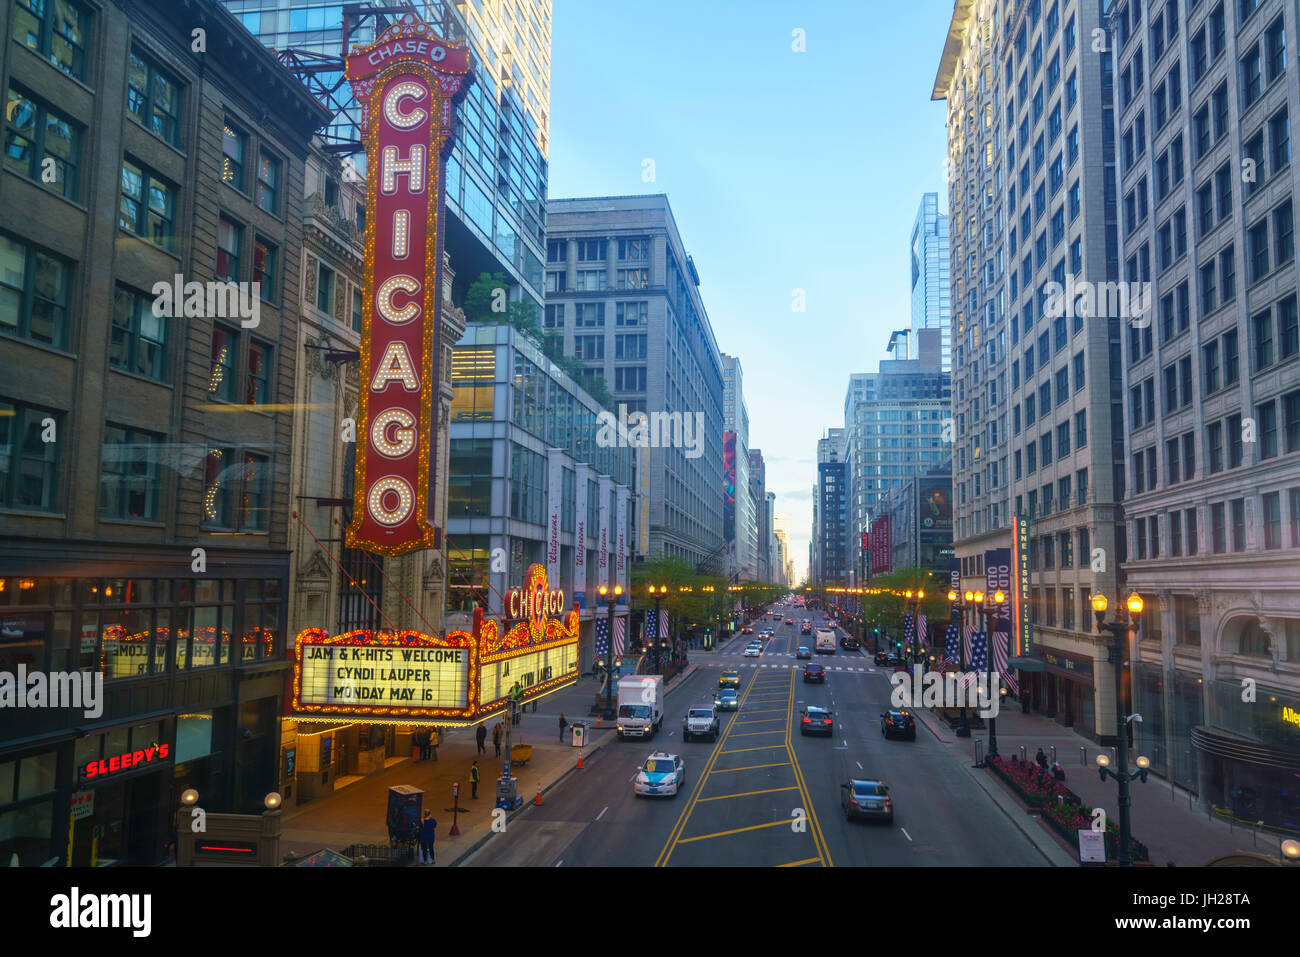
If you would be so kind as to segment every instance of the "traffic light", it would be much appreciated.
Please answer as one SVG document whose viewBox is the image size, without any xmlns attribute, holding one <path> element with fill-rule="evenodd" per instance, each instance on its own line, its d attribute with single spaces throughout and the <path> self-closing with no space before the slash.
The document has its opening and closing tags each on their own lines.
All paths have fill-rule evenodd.
<svg viewBox="0 0 1300 957">
<path fill-rule="evenodd" d="M 900 641 L 896 641 L 896 646 L 899 650 L 902 648 L 902 644 L 901 639 Z"/>
</svg>

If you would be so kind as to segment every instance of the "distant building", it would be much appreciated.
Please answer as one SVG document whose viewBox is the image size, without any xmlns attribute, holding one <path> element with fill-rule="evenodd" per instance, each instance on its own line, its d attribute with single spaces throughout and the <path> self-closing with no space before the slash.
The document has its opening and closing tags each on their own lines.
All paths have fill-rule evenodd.
<svg viewBox="0 0 1300 957">
<path fill-rule="evenodd" d="M 743 372 L 739 358 L 722 353 L 724 383 L 723 399 L 724 433 L 735 433 L 734 518 L 734 545 L 732 549 L 729 575 L 738 581 L 758 581 L 758 516 L 750 490 L 749 416 L 743 388 Z"/>
<path fill-rule="evenodd" d="M 947 215 L 939 212 L 939 197 L 937 193 L 924 193 L 910 237 L 911 325 L 912 330 L 937 329 L 941 334 L 942 370 L 951 371 L 950 339 L 951 335 L 949 222 Z"/>
<path fill-rule="evenodd" d="M 879 514 L 888 518 L 890 533 L 890 571 L 917 568 L 934 572 L 946 587 L 950 561 L 953 555 L 952 534 L 952 483 L 951 464 L 949 459 L 939 466 L 906 480 L 886 493 L 879 504 Z"/>
<path fill-rule="evenodd" d="M 769 582 L 771 577 L 770 570 L 769 544 L 770 538 L 767 516 L 765 478 L 765 466 L 761 449 L 751 449 L 749 453 L 749 490 L 755 517 L 756 538 L 755 559 L 755 580 L 759 582 Z"/>
</svg>

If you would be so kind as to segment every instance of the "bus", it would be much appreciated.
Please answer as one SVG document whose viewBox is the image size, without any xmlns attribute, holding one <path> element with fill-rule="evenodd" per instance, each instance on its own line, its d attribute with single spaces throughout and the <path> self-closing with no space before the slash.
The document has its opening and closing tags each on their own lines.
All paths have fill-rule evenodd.
<svg viewBox="0 0 1300 957">
<path fill-rule="evenodd" d="M 836 652 L 837 642 L 835 631 L 825 628 L 817 628 L 815 632 L 815 651 L 819 654 L 833 654 Z"/>
</svg>

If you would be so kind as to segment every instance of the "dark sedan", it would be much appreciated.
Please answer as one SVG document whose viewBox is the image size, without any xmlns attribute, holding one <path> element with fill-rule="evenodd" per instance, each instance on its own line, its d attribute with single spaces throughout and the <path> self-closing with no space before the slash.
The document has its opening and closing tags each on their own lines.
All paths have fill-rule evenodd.
<svg viewBox="0 0 1300 957">
<path fill-rule="evenodd" d="M 875 665 L 883 667 L 890 665 L 892 656 L 887 651 L 880 651 L 875 654 L 874 660 Z"/>
<path fill-rule="evenodd" d="M 908 711 L 892 710 L 881 714 L 881 732 L 886 738 L 899 737 L 912 741 L 916 740 L 915 718 Z"/>
<path fill-rule="evenodd" d="M 804 666 L 803 675 L 804 683 L 813 682 L 825 683 L 825 671 L 823 665 L 815 664 L 811 662 Z"/>
<path fill-rule="evenodd" d="M 833 721 L 833 712 L 819 707 L 810 706 L 802 711 L 800 726 L 801 735 L 816 734 L 823 734 L 829 737 L 833 735 L 834 726 Z"/>
<path fill-rule="evenodd" d="M 881 820 L 891 824 L 893 820 L 893 805 L 888 788 L 883 782 L 875 780 L 852 779 L 841 785 L 841 799 L 846 818 L 850 820 L 857 818 Z"/>
</svg>

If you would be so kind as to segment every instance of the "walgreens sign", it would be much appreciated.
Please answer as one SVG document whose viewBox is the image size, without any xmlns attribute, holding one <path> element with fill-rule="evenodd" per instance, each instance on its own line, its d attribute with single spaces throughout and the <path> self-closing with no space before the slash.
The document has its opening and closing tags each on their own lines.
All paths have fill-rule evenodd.
<svg viewBox="0 0 1300 957">
<path fill-rule="evenodd" d="M 437 39 L 429 26 L 408 13 L 368 46 L 347 56 L 347 75 L 361 108 L 361 123 L 368 161 L 367 208 L 370 212 L 365 241 L 363 324 L 354 517 L 345 534 L 348 546 L 391 556 L 438 545 L 438 533 L 428 516 L 438 401 L 446 154 L 453 140 L 454 104 L 470 76 L 468 48 Z"/>
</svg>

